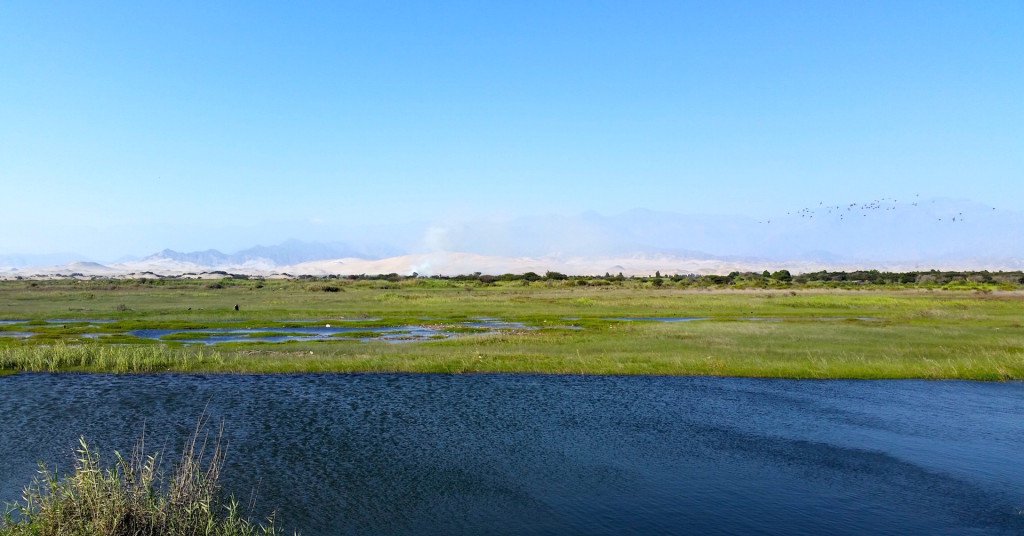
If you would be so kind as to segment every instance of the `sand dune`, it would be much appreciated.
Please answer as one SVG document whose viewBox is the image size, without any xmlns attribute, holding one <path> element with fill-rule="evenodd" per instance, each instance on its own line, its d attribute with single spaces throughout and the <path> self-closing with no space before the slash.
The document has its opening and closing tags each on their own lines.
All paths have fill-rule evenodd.
<svg viewBox="0 0 1024 536">
<path fill-rule="evenodd" d="M 754 271 L 786 269 L 794 273 L 833 270 L 877 269 L 895 271 L 906 271 L 936 269 L 957 270 L 971 269 L 1018 270 L 1024 266 L 1022 261 L 1005 261 L 998 266 L 981 262 L 937 263 L 924 266 L 917 263 L 890 263 L 872 266 L 801 261 L 794 262 L 738 261 L 660 256 L 628 256 L 599 258 L 577 257 L 507 257 L 458 252 L 431 252 L 405 255 L 376 260 L 349 258 L 305 262 L 281 267 L 263 259 L 243 263 L 209 266 L 169 259 L 154 259 L 106 265 L 88 262 L 36 268 L 0 269 L 0 279 L 29 278 L 62 278 L 122 277 L 127 278 L 168 277 L 221 278 L 228 274 L 236 274 L 263 277 L 281 277 L 376 274 L 457 275 L 479 273 L 492 275 L 532 272 L 540 274 L 551 271 L 572 275 L 601 275 L 607 273 L 631 276 L 687 274 L 726 274 L 733 271 Z"/>
<path fill-rule="evenodd" d="M 728 273 L 735 270 L 744 271 L 785 268 L 796 272 L 813 271 L 832 268 L 819 263 L 771 263 L 776 266 L 718 260 L 684 259 L 663 256 L 655 257 L 616 257 L 612 258 L 506 257 L 488 256 L 470 253 L 440 252 L 407 255 L 378 260 L 368 260 L 351 258 L 326 261 L 314 261 L 287 267 L 286 271 L 293 274 L 326 275 L 334 274 L 341 275 L 376 274 L 395 273 L 406 275 L 416 272 L 421 275 L 450 275 L 480 273 L 486 274 L 521 273 L 532 271 L 542 275 L 548 270 L 573 275 L 600 275 L 605 273 L 630 275 L 677 274 L 707 274 Z"/>
</svg>

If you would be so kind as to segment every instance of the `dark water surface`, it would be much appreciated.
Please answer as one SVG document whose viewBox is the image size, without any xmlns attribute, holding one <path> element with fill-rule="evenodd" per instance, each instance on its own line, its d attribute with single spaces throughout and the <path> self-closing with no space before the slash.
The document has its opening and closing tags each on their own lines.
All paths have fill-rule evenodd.
<svg viewBox="0 0 1024 536">
<path fill-rule="evenodd" d="M 16 375 L 0 378 L 0 501 L 14 500 L 34 474 L 38 459 L 68 465 L 79 434 L 107 454 L 113 449 L 128 450 L 145 424 L 150 445 L 176 450 L 204 409 L 224 425 L 228 448 L 227 486 L 245 501 L 255 488 L 260 512 L 279 509 L 279 521 L 306 534 L 460 534 L 479 533 L 590 534 L 657 533 L 754 534 L 1020 534 L 1024 526 L 1024 385 L 1017 383 L 886 381 L 794 381 L 704 378 L 369 374 L 365 375 L 205 376 Z"/>
</svg>

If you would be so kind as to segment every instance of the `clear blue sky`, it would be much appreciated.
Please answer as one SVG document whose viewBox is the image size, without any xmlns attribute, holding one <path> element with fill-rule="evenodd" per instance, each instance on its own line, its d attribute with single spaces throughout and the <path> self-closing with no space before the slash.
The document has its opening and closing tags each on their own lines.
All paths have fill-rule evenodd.
<svg viewBox="0 0 1024 536">
<path fill-rule="evenodd" d="M 103 233 L 128 227 L 164 229 L 157 239 L 174 243 L 175 229 L 191 234 L 199 221 L 211 235 L 230 225 L 278 221 L 338 224 L 594 211 L 613 213 L 636 207 L 685 213 L 772 214 L 813 203 L 923 194 L 962 197 L 1014 210 L 1024 209 L 1024 1 L 761 2 L 549 1 L 532 2 L 66 2 L 0 2 L 0 223 L 5 229 L 0 252 L 73 251 L 76 226 Z M 125 243 L 125 253 L 152 247 L 147 243 Z M 224 247 L 212 236 L 207 247 Z"/>
</svg>

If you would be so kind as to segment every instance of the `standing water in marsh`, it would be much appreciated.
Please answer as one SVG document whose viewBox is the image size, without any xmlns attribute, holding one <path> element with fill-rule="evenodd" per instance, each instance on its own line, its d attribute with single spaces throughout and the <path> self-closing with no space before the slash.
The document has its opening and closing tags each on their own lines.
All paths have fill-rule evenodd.
<svg viewBox="0 0 1024 536">
<path fill-rule="evenodd" d="M 172 375 L 126 376 L 65 374 L 0 376 L 0 414 L 5 416 L 0 438 L 0 501 L 15 501 L 42 459 L 66 469 L 80 434 L 111 459 L 113 449 L 129 450 L 145 424 L 149 446 L 170 451 L 180 446 L 204 408 L 215 422 L 223 420 L 229 456 L 223 473 L 228 487 L 245 503 L 254 489 L 259 512 L 279 511 L 278 521 L 307 535 L 346 533 L 505 533 L 904 534 L 1012 534 L 1024 531 L 1024 463 L 1024 385 L 1017 383 L 890 381 L 796 381 L 707 378 L 369 374 L 363 375 L 199 376 Z"/>
</svg>

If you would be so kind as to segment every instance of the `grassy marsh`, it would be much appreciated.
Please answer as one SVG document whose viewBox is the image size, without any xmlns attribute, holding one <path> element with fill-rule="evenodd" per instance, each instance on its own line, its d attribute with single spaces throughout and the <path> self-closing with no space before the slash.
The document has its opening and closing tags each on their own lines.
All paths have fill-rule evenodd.
<svg viewBox="0 0 1024 536">
<path fill-rule="evenodd" d="M 1024 379 L 1024 294 L 1020 291 L 968 291 L 872 288 L 867 290 L 780 288 L 744 290 L 701 290 L 633 281 L 597 286 L 558 281 L 491 283 L 413 279 L 398 282 L 331 280 L 339 292 L 321 292 L 305 281 L 225 279 L 217 289 L 202 281 L 0 281 L 0 319 L 29 321 L 21 324 L 0 324 L 0 330 L 35 333 L 31 338 L 0 337 L 0 371 L 104 371 L 123 372 L 186 371 L 280 373 L 285 372 L 351 372 L 368 371 L 470 373 L 475 372 L 708 375 L 808 378 L 954 378 L 988 380 Z M 524 323 L 528 329 L 505 329 L 483 334 L 467 327 L 461 337 L 396 344 L 336 337 L 332 340 L 277 343 L 236 342 L 208 347 L 139 339 L 126 334 L 135 329 L 276 328 L 330 323 L 355 328 L 415 325 L 453 327 L 482 318 Z M 638 317 L 698 317 L 705 320 L 673 323 L 611 320 Z M 50 319 L 109 319 L 115 322 L 99 324 L 47 324 Z M 85 339 L 86 334 L 103 335 L 100 339 Z"/>
</svg>

